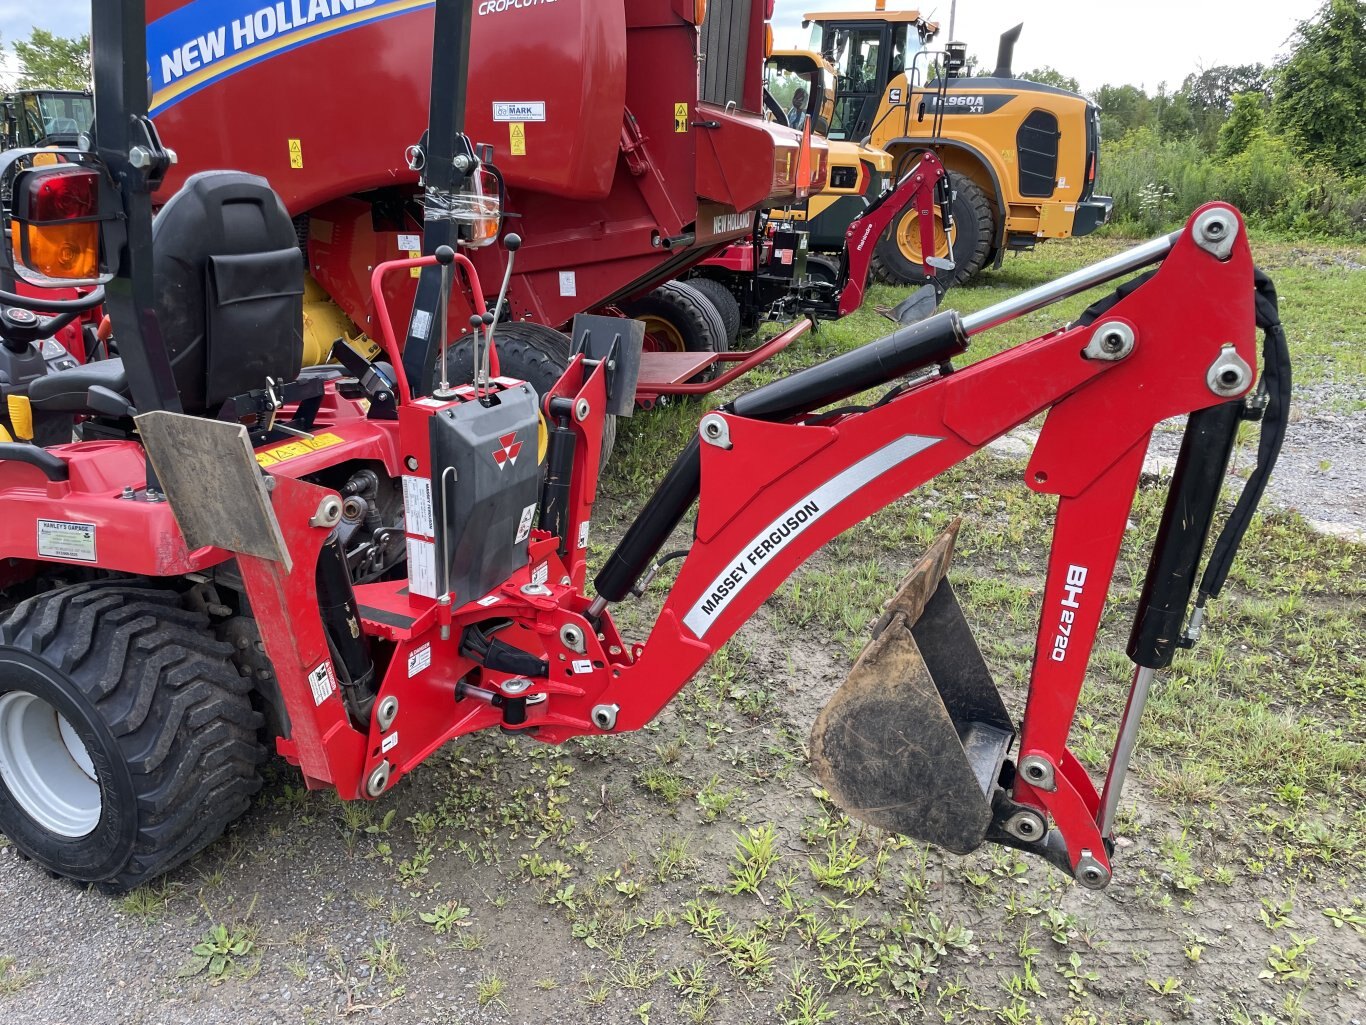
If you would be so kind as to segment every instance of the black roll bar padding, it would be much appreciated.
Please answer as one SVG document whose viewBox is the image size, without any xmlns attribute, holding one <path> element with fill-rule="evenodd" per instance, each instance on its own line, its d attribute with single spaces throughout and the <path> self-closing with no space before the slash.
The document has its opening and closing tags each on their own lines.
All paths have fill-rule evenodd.
<svg viewBox="0 0 1366 1025">
<path fill-rule="evenodd" d="M 722 409 L 744 418 L 777 422 L 786 421 L 965 352 L 969 341 L 956 312 L 948 311 L 904 328 L 832 359 L 744 394 Z M 597 596 L 612 603 L 624 600 L 700 493 L 700 438 L 694 435 L 594 580 Z"/>
<path fill-rule="evenodd" d="M 0 444 L 0 461 L 14 461 L 28 464 L 40 470 L 49 481 L 59 482 L 69 480 L 69 466 L 65 460 L 42 448 L 30 444 L 10 442 Z"/>
<path fill-rule="evenodd" d="M 1218 506 L 1219 498 L 1242 416 L 1242 402 L 1234 400 L 1190 413 L 1150 560 L 1126 652 L 1136 665 L 1158 671 L 1169 666 L 1180 644 L 1184 622 L 1202 556 Z"/>
</svg>

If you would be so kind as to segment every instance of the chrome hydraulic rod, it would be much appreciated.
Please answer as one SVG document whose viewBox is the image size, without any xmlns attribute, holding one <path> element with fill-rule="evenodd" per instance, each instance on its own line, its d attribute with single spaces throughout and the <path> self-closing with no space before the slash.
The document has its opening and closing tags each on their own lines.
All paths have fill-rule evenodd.
<svg viewBox="0 0 1366 1025">
<path fill-rule="evenodd" d="M 979 333 L 1161 261 L 1172 248 L 1181 235 L 1180 231 L 1153 240 L 1037 287 L 976 313 L 963 317 L 962 324 L 968 336 Z"/>
<path fill-rule="evenodd" d="M 1111 836 L 1120 798 L 1137 737 L 1139 724 L 1157 671 L 1152 668 L 1139 666 L 1135 669 L 1129 697 L 1102 794 L 1100 814 L 1098 824 L 1101 836 L 1107 838 Z"/>
</svg>

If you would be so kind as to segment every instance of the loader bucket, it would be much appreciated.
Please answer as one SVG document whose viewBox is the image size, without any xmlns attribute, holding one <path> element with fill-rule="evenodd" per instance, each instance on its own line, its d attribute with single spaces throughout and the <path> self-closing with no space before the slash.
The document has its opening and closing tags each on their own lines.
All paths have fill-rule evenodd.
<svg viewBox="0 0 1366 1025">
<path fill-rule="evenodd" d="M 876 307 L 879 313 L 901 326 L 908 326 L 930 317 L 936 313 L 943 294 L 943 287 L 936 282 L 929 282 L 914 291 L 894 307 Z"/>
<path fill-rule="evenodd" d="M 855 819 L 965 855 L 982 844 L 992 822 L 992 796 L 1015 731 L 945 574 L 961 520 L 956 521 L 940 535 L 902 583 L 846 680 L 819 714 L 812 731 L 810 747 L 812 766 L 834 802 Z"/>
</svg>

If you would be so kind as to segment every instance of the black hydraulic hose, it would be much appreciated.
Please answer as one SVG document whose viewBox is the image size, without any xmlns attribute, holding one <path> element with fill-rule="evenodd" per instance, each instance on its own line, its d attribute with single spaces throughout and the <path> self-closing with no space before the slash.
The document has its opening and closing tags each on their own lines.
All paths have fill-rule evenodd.
<svg viewBox="0 0 1366 1025">
<path fill-rule="evenodd" d="M 1279 316 L 1277 295 L 1273 282 L 1265 273 L 1256 269 L 1254 276 L 1256 295 L 1256 323 L 1264 332 L 1262 389 L 1267 400 L 1262 418 L 1257 463 L 1216 542 L 1200 583 L 1197 609 L 1202 609 L 1208 598 L 1217 598 L 1225 583 L 1234 558 L 1264 492 L 1283 446 L 1288 426 L 1292 387 L 1292 370 L 1288 344 Z"/>
</svg>

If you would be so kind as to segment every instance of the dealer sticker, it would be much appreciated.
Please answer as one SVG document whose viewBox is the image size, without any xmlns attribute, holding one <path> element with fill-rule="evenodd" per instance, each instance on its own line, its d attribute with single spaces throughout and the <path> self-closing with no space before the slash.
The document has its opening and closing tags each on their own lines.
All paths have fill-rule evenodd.
<svg viewBox="0 0 1366 1025">
<path fill-rule="evenodd" d="M 333 669 L 330 661 L 325 661 L 309 674 L 308 680 L 316 705 L 320 706 L 323 702 L 335 692 L 336 686 L 333 675 Z"/>
<path fill-rule="evenodd" d="M 504 101 L 493 103 L 493 121 L 498 122 L 544 122 L 546 118 L 546 105 L 544 101 Z"/>
<path fill-rule="evenodd" d="M 96 546 L 97 528 L 95 524 L 88 523 L 38 519 L 37 524 L 37 550 L 39 556 L 92 563 L 97 561 Z"/>
</svg>

